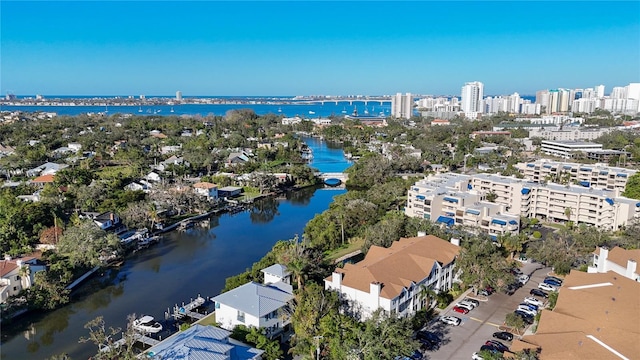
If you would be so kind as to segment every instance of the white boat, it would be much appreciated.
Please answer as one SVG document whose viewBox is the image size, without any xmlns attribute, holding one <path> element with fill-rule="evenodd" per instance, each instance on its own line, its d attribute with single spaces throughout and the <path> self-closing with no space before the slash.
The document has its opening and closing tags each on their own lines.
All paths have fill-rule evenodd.
<svg viewBox="0 0 640 360">
<path fill-rule="evenodd" d="M 133 324 L 133 328 L 137 331 L 144 333 L 156 333 L 160 332 L 163 328 L 161 324 L 156 321 L 152 316 L 142 316 L 141 318 L 134 320 Z"/>
<path fill-rule="evenodd" d="M 309 113 L 310 115 L 314 115 L 315 113 L 315 112 L 310 110 Z"/>
<path fill-rule="evenodd" d="M 144 112 L 143 111 L 140 106 L 138 112 L 140 113 Z"/>
<path fill-rule="evenodd" d="M 173 113 L 174 111 L 173 107 L 172 106 L 170 112 Z"/>
<path fill-rule="evenodd" d="M 278 111 L 279 114 L 280 112 L 281 114 L 282 110 L 279 106 Z"/>
</svg>

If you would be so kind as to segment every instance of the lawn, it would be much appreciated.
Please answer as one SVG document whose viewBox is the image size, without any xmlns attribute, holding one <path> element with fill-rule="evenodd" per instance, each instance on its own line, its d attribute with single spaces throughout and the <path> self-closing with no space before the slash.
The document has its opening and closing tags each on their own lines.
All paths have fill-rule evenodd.
<svg viewBox="0 0 640 360">
<path fill-rule="evenodd" d="M 364 244 L 364 238 L 357 238 L 357 239 L 344 246 L 332 251 L 325 254 L 325 259 L 329 261 L 333 262 L 343 256 L 361 249 Z"/>
</svg>

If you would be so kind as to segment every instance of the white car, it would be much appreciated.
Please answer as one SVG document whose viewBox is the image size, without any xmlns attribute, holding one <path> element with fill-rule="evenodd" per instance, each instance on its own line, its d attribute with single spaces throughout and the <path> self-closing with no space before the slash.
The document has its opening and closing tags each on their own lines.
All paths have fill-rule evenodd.
<svg viewBox="0 0 640 360">
<path fill-rule="evenodd" d="M 538 288 L 539 289 L 545 291 L 557 291 L 557 287 L 554 286 L 546 283 L 539 283 Z"/>
<path fill-rule="evenodd" d="M 478 353 L 479 352 L 474 352 L 471 359 L 474 360 L 483 360 L 485 359 L 481 357 Z"/>
<path fill-rule="evenodd" d="M 446 324 L 457 326 L 461 323 L 462 320 L 460 318 L 453 316 L 443 316 L 445 317 L 441 317 L 440 320 L 441 321 Z"/>
<path fill-rule="evenodd" d="M 518 277 L 518 281 L 523 285 L 525 285 L 529 280 L 530 279 L 528 275 L 523 274 Z"/>
<path fill-rule="evenodd" d="M 532 316 L 536 316 L 537 314 L 537 312 L 533 310 L 526 306 L 519 305 L 517 309 L 518 310 L 527 314 L 528 314 Z"/>
<path fill-rule="evenodd" d="M 474 309 L 475 308 L 475 304 L 468 302 L 463 301 L 456 303 L 456 306 L 463 308 L 464 308 L 470 311 Z"/>
<path fill-rule="evenodd" d="M 524 300 L 524 302 L 530 304 L 535 305 L 539 307 L 541 307 L 543 306 L 543 302 L 540 300 L 534 297 L 525 297 Z"/>
</svg>

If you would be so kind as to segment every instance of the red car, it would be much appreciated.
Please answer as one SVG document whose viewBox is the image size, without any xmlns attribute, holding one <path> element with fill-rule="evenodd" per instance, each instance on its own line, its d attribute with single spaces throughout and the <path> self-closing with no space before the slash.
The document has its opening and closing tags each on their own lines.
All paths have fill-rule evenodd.
<svg viewBox="0 0 640 360">
<path fill-rule="evenodd" d="M 454 308 L 453 306 L 453 311 L 464 314 L 466 314 L 470 311 L 469 310 L 461 307 L 455 306 Z"/>
</svg>

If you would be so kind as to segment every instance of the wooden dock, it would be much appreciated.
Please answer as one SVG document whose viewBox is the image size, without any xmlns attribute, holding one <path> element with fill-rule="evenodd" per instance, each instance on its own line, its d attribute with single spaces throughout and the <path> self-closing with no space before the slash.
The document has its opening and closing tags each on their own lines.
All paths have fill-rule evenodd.
<svg viewBox="0 0 640 360">
<path fill-rule="evenodd" d="M 135 342 L 139 342 L 149 346 L 150 347 L 157 345 L 160 341 L 144 335 L 143 334 L 135 333 L 134 338 Z M 126 338 L 125 340 L 124 336 L 120 339 L 110 345 L 100 347 L 100 352 L 107 352 L 114 348 L 118 348 L 126 343 Z"/>
<path fill-rule="evenodd" d="M 176 319 L 181 319 L 185 317 L 189 317 L 194 319 L 199 320 L 207 316 L 194 311 L 193 310 L 203 305 L 207 301 L 200 296 L 196 297 L 198 298 L 192 300 L 187 304 L 182 303 L 182 306 L 174 305 L 172 316 Z"/>
</svg>

